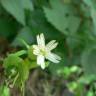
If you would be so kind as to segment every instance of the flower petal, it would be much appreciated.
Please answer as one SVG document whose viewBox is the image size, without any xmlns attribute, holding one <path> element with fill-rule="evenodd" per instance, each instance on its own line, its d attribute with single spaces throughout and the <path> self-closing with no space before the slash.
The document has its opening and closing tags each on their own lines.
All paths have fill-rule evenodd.
<svg viewBox="0 0 96 96">
<path fill-rule="evenodd" d="M 38 46 L 36 45 L 31 46 L 34 48 L 32 49 L 38 49 Z"/>
<path fill-rule="evenodd" d="M 45 59 L 43 55 L 38 55 L 37 58 L 37 64 L 41 66 L 42 70 L 43 69 L 45 68 L 45 60 L 44 62 Z"/>
<path fill-rule="evenodd" d="M 59 63 L 61 59 L 58 55 L 55 54 L 50 52 L 46 57 L 46 59 L 47 59 L 54 63 Z"/>
<path fill-rule="evenodd" d="M 44 69 L 45 69 L 45 62 L 41 64 L 41 68 Z"/>
<path fill-rule="evenodd" d="M 40 45 L 41 40 L 40 42 L 40 37 L 41 36 L 37 35 L 37 44 Z"/>
<path fill-rule="evenodd" d="M 41 34 L 40 35 L 40 43 L 42 47 L 45 47 L 45 38 L 43 33 Z"/>
<path fill-rule="evenodd" d="M 39 35 L 37 35 L 37 42 L 38 46 L 42 48 L 43 47 L 45 47 L 45 38 L 43 33 Z"/>
<path fill-rule="evenodd" d="M 35 55 L 39 55 L 40 51 L 38 50 L 34 50 L 33 53 Z"/>
<path fill-rule="evenodd" d="M 38 46 L 36 45 L 31 46 L 33 47 L 33 54 L 35 55 L 39 55 L 40 51 Z"/>
<path fill-rule="evenodd" d="M 55 47 L 59 44 L 55 42 L 57 41 L 55 40 L 53 40 L 49 42 L 46 46 L 46 48 L 50 51 L 54 49 L 55 48 L 57 48 Z"/>
</svg>

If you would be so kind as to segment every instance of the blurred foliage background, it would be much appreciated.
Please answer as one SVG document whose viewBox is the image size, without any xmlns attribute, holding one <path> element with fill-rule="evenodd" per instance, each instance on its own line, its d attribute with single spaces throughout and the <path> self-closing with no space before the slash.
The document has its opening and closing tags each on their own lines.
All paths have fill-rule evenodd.
<svg viewBox="0 0 96 96">
<path fill-rule="evenodd" d="M 25 40 L 28 44 L 32 44 L 36 42 L 36 35 L 40 33 L 44 33 L 47 42 L 53 39 L 57 40 L 59 43 L 58 47 L 55 51 L 56 53 L 60 55 L 62 59 L 60 63 L 61 64 L 54 64 L 50 63 L 50 65 L 46 70 L 42 71 L 38 68 L 39 69 L 35 69 L 30 72 L 30 77 L 26 85 L 26 96 L 95 96 L 96 94 L 96 81 L 95 83 L 96 77 L 96 24 L 96 0 L 0 0 L 0 57 L 1 59 L 6 56 L 6 54 L 10 52 L 14 52 L 19 49 L 24 47 L 18 39 L 21 38 Z M 14 94 L 11 96 L 20 96 L 15 94 Z"/>
</svg>

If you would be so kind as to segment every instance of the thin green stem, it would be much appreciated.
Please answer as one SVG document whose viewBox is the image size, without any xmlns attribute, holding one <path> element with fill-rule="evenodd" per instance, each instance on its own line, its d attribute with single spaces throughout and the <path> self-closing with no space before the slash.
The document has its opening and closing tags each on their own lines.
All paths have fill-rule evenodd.
<svg viewBox="0 0 96 96">
<path fill-rule="evenodd" d="M 22 81 L 21 93 L 21 96 L 25 96 L 25 85 Z"/>
<path fill-rule="evenodd" d="M 29 49 L 30 46 L 22 39 L 18 39 L 27 47 L 25 48 Z"/>
<path fill-rule="evenodd" d="M 18 77 L 19 77 L 19 73 L 18 73 L 15 78 L 12 85 L 14 86 L 16 81 L 17 81 Z"/>
<path fill-rule="evenodd" d="M 26 54 L 26 51 L 24 50 L 20 50 L 22 51 L 19 51 L 13 54 L 16 56 L 20 56 Z"/>
</svg>

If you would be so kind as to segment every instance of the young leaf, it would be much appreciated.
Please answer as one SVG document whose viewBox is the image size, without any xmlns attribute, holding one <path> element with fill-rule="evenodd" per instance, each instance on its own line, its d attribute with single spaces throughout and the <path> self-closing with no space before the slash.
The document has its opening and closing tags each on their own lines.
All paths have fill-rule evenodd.
<svg viewBox="0 0 96 96">
<path fill-rule="evenodd" d="M 14 54 L 11 54 L 4 60 L 4 67 L 6 71 L 6 74 L 8 78 L 12 74 L 12 72 L 10 72 L 11 70 L 15 69 L 16 72 L 16 74 L 15 74 L 16 76 L 14 76 L 15 78 L 13 78 L 13 82 L 15 78 L 17 79 L 15 81 L 15 85 L 18 86 L 20 88 L 22 83 L 24 84 L 26 80 L 28 79 L 28 76 L 29 76 L 29 66 L 28 63 L 25 63 L 23 60 L 23 59 Z M 13 87 L 14 85 L 12 85 Z M 9 73 L 10 73 L 10 74 Z M 16 77 L 17 77 L 17 78 Z"/>
</svg>

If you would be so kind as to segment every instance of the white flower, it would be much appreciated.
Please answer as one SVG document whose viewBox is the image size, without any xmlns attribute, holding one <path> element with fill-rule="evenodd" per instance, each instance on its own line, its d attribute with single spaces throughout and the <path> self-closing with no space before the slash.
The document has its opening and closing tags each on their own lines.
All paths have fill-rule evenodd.
<svg viewBox="0 0 96 96">
<path fill-rule="evenodd" d="M 51 52 L 54 48 L 57 48 L 55 47 L 59 44 L 55 41 L 57 40 L 54 40 L 50 41 L 46 46 L 45 43 L 45 39 L 43 34 L 39 34 L 41 35 L 37 35 L 37 44 L 39 45 L 33 45 L 33 54 L 37 56 L 37 64 L 41 66 L 42 69 L 46 68 L 45 67 L 45 59 L 47 59 L 54 63 L 59 63 L 59 62 L 61 59 L 59 56 Z"/>
</svg>

